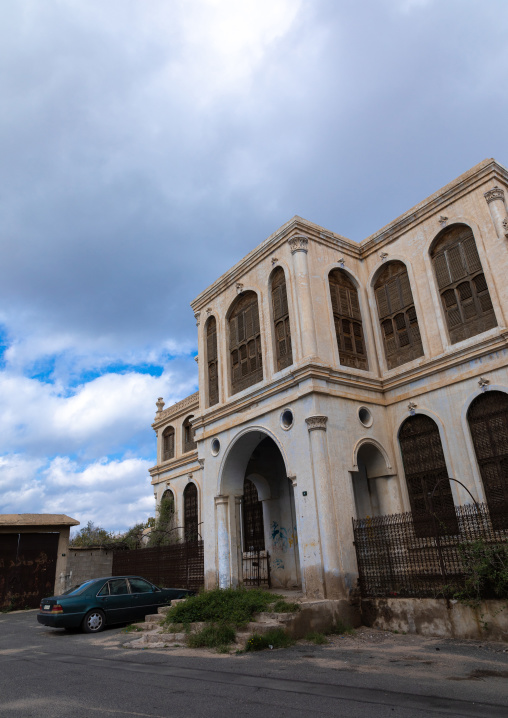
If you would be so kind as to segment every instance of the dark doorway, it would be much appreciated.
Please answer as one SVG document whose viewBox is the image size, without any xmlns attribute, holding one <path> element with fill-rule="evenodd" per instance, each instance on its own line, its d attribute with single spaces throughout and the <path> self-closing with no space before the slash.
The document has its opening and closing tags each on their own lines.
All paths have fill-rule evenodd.
<svg viewBox="0 0 508 718">
<path fill-rule="evenodd" d="M 244 551 L 265 551 L 265 541 L 262 503 L 258 497 L 258 492 L 253 482 L 246 478 L 244 484 L 243 507 Z"/>
<path fill-rule="evenodd" d="M 39 607 L 41 599 L 54 594 L 54 589 L 59 533 L 13 533 L 11 534 L 0 534 L 0 608 L 19 609 Z"/>
</svg>

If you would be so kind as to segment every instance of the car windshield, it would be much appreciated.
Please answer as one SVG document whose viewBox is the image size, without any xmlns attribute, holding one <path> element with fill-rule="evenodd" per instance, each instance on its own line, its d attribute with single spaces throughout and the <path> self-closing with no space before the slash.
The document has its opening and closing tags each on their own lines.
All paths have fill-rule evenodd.
<svg viewBox="0 0 508 718">
<path fill-rule="evenodd" d="M 95 579 L 93 580 L 89 580 L 85 582 L 71 588 L 61 594 L 62 595 L 78 595 L 85 591 L 92 583 L 94 583 Z"/>
</svg>

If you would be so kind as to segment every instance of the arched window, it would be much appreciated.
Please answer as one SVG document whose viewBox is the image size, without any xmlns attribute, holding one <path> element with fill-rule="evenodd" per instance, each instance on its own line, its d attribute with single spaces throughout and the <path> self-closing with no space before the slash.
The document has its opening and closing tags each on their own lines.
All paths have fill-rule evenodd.
<svg viewBox="0 0 508 718">
<path fill-rule="evenodd" d="M 176 522 L 175 499 L 172 489 L 166 489 L 163 494 L 158 509 L 158 514 L 155 529 L 151 532 L 149 540 L 149 546 L 155 546 L 169 545 L 178 541 L 178 536 L 176 530 Z"/>
<path fill-rule="evenodd" d="M 187 485 L 184 491 L 184 533 L 185 541 L 191 542 L 199 539 L 198 503 L 198 494 L 196 485 L 190 481 Z"/>
<path fill-rule="evenodd" d="M 183 423 L 183 452 L 185 453 L 196 449 L 196 443 L 194 437 L 195 430 L 191 423 L 192 416 L 188 416 Z"/>
<path fill-rule="evenodd" d="M 163 443 L 162 452 L 164 461 L 174 458 L 175 454 L 175 432 L 174 427 L 170 426 L 164 430 L 162 435 Z"/>
<path fill-rule="evenodd" d="M 356 288 L 345 272 L 335 269 L 329 273 L 329 284 L 336 335 L 340 361 L 341 365 L 364 370 L 368 370 L 368 365 L 358 295 Z"/>
<path fill-rule="evenodd" d="M 420 536 L 432 534 L 435 529 L 432 519 L 432 513 L 436 518 L 437 528 L 442 532 L 453 534 L 458 532 L 458 527 L 450 484 L 448 480 L 448 473 L 440 436 L 437 424 L 429 416 L 418 414 L 405 420 L 399 432 L 399 439 L 411 509 L 415 518 L 415 528 Z M 434 491 L 432 500 L 429 499 Z"/>
<path fill-rule="evenodd" d="M 290 325 L 285 276 L 284 271 L 281 267 L 277 267 L 272 276 L 271 288 L 274 326 L 276 345 L 277 371 L 287 367 L 293 363 Z"/>
<path fill-rule="evenodd" d="M 219 402 L 218 369 L 217 333 L 215 317 L 212 316 L 208 319 L 206 327 L 207 355 L 208 389 L 208 405 L 213 406 Z"/>
<path fill-rule="evenodd" d="M 232 393 L 236 393 L 258 382 L 263 379 L 262 356 L 257 294 L 250 291 L 242 294 L 236 301 L 229 319 L 230 345 L 231 377 Z"/>
<path fill-rule="evenodd" d="M 399 366 L 423 355 L 423 348 L 407 270 L 404 264 L 398 261 L 392 261 L 380 273 L 374 286 L 388 369 Z"/>
<path fill-rule="evenodd" d="M 250 551 L 265 550 L 265 545 L 263 515 L 262 503 L 259 499 L 256 487 L 252 481 L 245 479 L 244 482 L 243 507 L 244 551 Z"/>
<path fill-rule="evenodd" d="M 431 252 L 435 272 L 451 342 L 454 343 L 473 336 L 497 326 L 496 319 L 472 230 L 466 225 L 458 224 L 445 229 L 440 235 Z"/>
<path fill-rule="evenodd" d="M 498 391 L 489 390 L 475 398 L 469 408 L 467 416 L 476 455 L 484 488 L 486 501 L 490 510 L 492 522 L 496 529 L 508 528 L 508 394 Z"/>
</svg>

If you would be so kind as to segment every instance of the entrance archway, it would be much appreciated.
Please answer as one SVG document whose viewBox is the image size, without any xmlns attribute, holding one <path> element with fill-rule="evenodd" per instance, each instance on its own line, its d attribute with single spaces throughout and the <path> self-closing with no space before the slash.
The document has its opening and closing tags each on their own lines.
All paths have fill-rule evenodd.
<svg viewBox="0 0 508 718">
<path fill-rule="evenodd" d="M 260 430 L 253 430 L 240 436 L 231 447 L 225 458 L 219 480 L 219 495 L 216 500 L 217 510 L 217 530 L 219 569 L 219 586 L 243 584 L 243 563 L 254 550 L 267 552 L 269 556 L 271 583 L 273 587 L 296 588 L 301 586 L 297 533 L 296 515 L 292 482 L 287 477 L 286 464 L 280 448 L 272 437 Z"/>
</svg>

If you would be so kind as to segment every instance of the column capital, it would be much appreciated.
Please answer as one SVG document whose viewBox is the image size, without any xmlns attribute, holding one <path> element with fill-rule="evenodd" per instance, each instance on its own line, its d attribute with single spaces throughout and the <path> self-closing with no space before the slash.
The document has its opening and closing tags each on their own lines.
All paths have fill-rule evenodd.
<svg viewBox="0 0 508 718">
<path fill-rule="evenodd" d="M 496 186 L 483 194 L 488 204 L 496 200 L 504 201 L 504 190 L 498 186 Z"/>
<path fill-rule="evenodd" d="M 326 425 L 329 417 L 322 415 L 316 415 L 306 418 L 305 420 L 307 424 L 309 432 L 316 430 L 321 430 L 326 431 Z"/>
<path fill-rule="evenodd" d="M 217 506 L 220 505 L 224 505 L 228 504 L 229 500 L 229 495 L 217 495 L 219 496 L 215 496 L 215 503 Z"/>
<path fill-rule="evenodd" d="M 293 487 L 296 487 L 297 485 L 297 476 L 295 475 L 288 476 L 287 477 L 289 481 L 290 481 Z"/>
<path fill-rule="evenodd" d="M 287 239 L 291 249 L 292 255 L 296 252 L 301 251 L 307 253 L 308 251 L 308 245 L 309 239 L 304 235 L 296 235 Z"/>
</svg>

